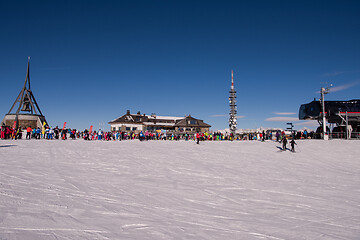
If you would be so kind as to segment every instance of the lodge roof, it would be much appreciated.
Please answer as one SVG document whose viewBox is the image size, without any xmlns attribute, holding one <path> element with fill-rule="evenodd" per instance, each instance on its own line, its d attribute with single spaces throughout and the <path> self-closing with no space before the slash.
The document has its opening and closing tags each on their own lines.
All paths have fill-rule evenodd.
<svg viewBox="0 0 360 240">
<path fill-rule="evenodd" d="M 175 125 L 175 126 L 180 127 L 197 127 L 210 128 L 211 126 L 211 125 L 204 123 L 203 120 L 197 119 L 192 117 L 193 116 L 189 116 L 191 115 L 187 116 L 181 120 L 178 121 Z"/>
<path fill-rule="evenodd" d="M 142 124 L 150 126 L 163 126 L 186 127 L 198 127 L 209 128 L 212 126 L 211 125 L 204 123 L 203 120 L 197 119 L 193 117 L 190 115 L 184 117 L 162 116 L 157 116 L 154 114 L 150 115 L 142 114 L 141 115 L 139 111 L 137 114 L 131 114 L 130 114 L 129 110 L 126 114 L 120 117 L 109 122 L 109 124 L 117 124 L 122 123 L 127 124 L 125 123 L 138 124 Z"/>
</svg>

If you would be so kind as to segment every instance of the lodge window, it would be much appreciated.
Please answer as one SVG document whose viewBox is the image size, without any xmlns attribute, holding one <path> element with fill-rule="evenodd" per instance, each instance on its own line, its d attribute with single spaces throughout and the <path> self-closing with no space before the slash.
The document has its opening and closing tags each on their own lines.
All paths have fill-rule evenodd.
<svg viewBox="0 0 360 240">
<path fill-rule="evenodd" d="M 189 119 L 188 124 L 193 125 L 197 124 L 196 123 L 196 121 L 194 120 L 190 120 Z"/>
<path fill-rule="evenodd" d="M 130 127 L 126 127 L 126 131 L 127 129 L 128 131 L 132 129 Z"/>
<path fill-rule="evenodd" d="M 137 130 L 137 127 L 133 127 L 132 129 L 133 131 Z"/>
</svg>

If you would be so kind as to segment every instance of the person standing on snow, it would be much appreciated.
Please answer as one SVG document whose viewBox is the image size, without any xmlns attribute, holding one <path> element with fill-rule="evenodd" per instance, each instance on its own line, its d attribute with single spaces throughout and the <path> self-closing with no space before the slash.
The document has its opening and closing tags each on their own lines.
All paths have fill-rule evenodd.
<svg viewBox="0 0 360 240">
<path fill-rule="evenodd" d="M 52 128 L 50 128 L 48 132 L 48 139 L 53 140 L 54 136 L 54 129 Z"/>
<path fill-rule="evenodd" d="M 200 134 L 198 132 L 196 135 L 196 140 L 197 142 L 195 143 L 199 144 L 200 138 Z"/>
<path fill-rule="evenodd" d="M 67 138 L 67 129 L 62 129 L 61 132 L 61 136 L 62 140 L 66 140 Z"/>
<path fill-rule="evenodd" d="M 278 130 L 276 133 L 276 141 L 279 142 L 280 134 Z"/>
<path fill-rule="evenodd" d="M 89 132 L 86 128 L 84 131 L 84 140 L 90 140 L 89 136 Z"/>
<path fill-rule="evenodd" d="M 290 142 L 291 147 L 291 151 L 294 152 L 295 152 L 294 144 L 295 145 L 297 145 L 294 140 L 294 137 Z"/>
<path fill-rule="evenodd" d="M 285 135 L 282 140 L 283 146 L 283 151 L 287 151 L 286 150 L 287 139 Z"/>
<path fill-rule="evenodd" d="M 36 129 L 36 139 L 40 139 L 41 135 L 40 136 L 41 131 L 39 127 Z"/>
<path fill-rule="evenodd" d="M 49 127 L 46 127 L 45 134 L 44 138 L 47 139 L 49 139 Z"/>
<path fill-rule="evenodd" d="M 262 141 L 264 142 L 266 138 L 266 135 L 264 130 L 262 133 Z"/>
<path fill-rule="evenodd" d="M 1 127 L 1 139 L 5 139 L 6 127 L 4 122 L 3 125 Z"/>
<path fill-rule="evenodd" d="M 99 129 L 98 134 L 98 140 L 102 140 L 102 134 L 103 134 L 101 129 Z"/>
<path fill-rule="evenodd" d="M 27 128 L 27 132 L 26 139 L 29 139 L 30 141 L 31 137 L 32 128 L 30 126 Z"/>
<path fill-rule="evenodd" d="M 55 138 L 55 139 L 59 139 L 59 130 L 57 125 L 54 130 Z"/>
</svg>

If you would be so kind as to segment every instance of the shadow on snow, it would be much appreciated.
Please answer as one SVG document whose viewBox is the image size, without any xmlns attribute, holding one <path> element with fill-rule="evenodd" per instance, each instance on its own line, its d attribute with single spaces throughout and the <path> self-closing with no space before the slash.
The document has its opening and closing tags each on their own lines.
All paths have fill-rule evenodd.
<svg viewBox="0 0 360 240">
<path fill-rule="evenodd" d="M 1 146 L 0 147 L 0 148 L 5 147 L 13 147 L 18 145 L 3 145 Z"/>
</svg>

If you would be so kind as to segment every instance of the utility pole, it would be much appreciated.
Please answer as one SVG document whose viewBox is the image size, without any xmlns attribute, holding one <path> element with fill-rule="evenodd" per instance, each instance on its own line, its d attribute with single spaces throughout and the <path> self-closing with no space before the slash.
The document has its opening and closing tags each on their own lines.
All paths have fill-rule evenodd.
<svg viewBox="0 0 360 240">
<path fill-rule="evenodd" d="M 346 124 L 346 139 L 348 140 L 350 136 L 351 139 L 351 133 L 349 137 L 348 119 L 348 114 L 347 110 L 345 114 Z"/>
<path fill-rule="evenodd" d="M 325 140 L 329 140 L 329 137 L 326 132 L 326 123 L 325 108 L 325 104 L 324 95 L 329 93 L 329 88 L 327 87 L 325 88 L 321 88 L 321 96 L 322 112 L 322 117 L 323 133 L 323 139 Z"/>
</svg>

